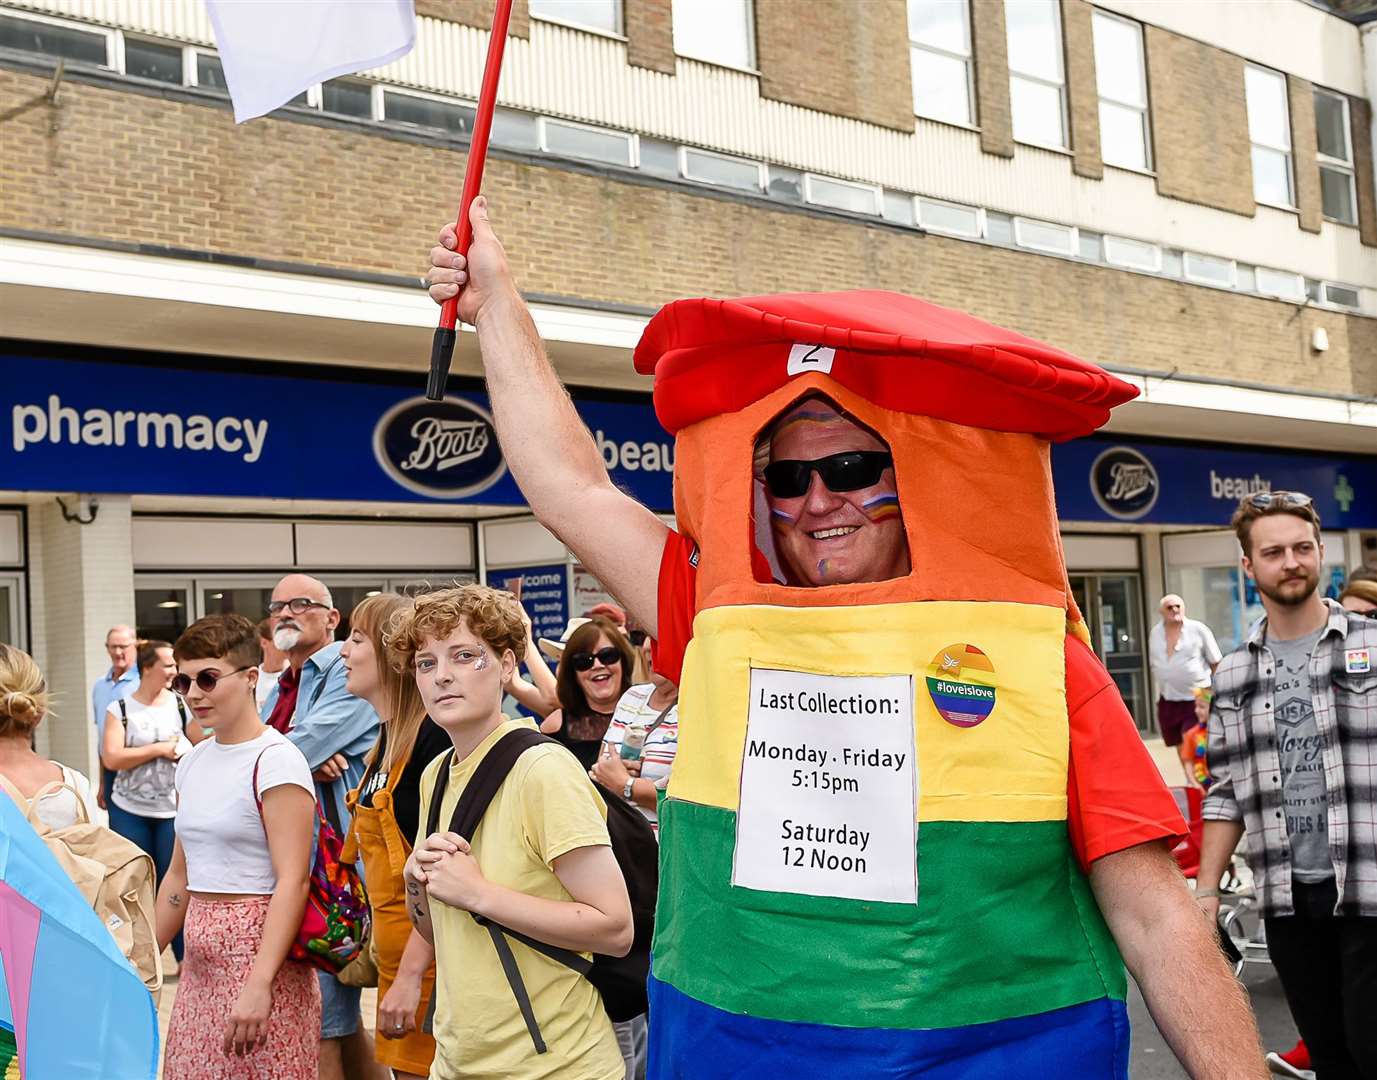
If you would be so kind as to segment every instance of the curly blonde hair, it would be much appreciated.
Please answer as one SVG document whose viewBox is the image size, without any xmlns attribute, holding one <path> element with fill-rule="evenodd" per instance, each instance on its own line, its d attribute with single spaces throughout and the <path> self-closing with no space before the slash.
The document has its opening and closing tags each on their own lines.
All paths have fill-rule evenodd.
<svg viewBox="0 0 1377 1080">
<path fill-rule="evenodd" d="M 45 680 L 37 664 L 29 654 L 15 647 L 0 643 L 0 738 L 31 734 L 49 710 L 49 696 Z"/>
<path fill-rule="evenodd" d="M 385 644 L 393 663 L 402 671 L 414 671 L 415 656 L 427 640 L 444 640 L 463 624 L 500 657 L 507 650 L 512 651 L 518 663 L 525 657 L 526 634 L 519 603 L 511 593 L 476 584 L 468 584 L 416 596 L 411 610 L 400 613 L 384 631 Z"/>
</svg>

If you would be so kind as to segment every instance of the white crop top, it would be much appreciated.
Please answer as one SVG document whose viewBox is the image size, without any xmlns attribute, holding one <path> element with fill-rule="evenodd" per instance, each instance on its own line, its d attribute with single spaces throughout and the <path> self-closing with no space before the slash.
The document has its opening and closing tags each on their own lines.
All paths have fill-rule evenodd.
<svg viewBox="0 0 1377 1080">
<path fill-rule="evenodd" d="M 177 763 L 175 786 L 179 797 L 175 828 L 185 854 L 189 891 L 264 895 L 272 893 L 276 884 L 265 832 L 252 788 L 254 765 L 258 762 L 258 795 L 283 784 L 295 784 L 315 795 L 309 768 L 300 750 L 278 731 L 269 727 L 261 736 L 244 743 L 222 745 L 213 738 L 203 741 Z"/>
</svg>

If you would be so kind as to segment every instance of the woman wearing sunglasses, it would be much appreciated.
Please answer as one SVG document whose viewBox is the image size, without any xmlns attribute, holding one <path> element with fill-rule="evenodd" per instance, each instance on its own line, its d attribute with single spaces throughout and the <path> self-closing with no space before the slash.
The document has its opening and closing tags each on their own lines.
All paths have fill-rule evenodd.
<svg viewBox="0 0 1377 1080">
<path fill-rule="evenodd" d="M 314 787 L 304 755 L 284 736 L 261 722 L 255 705 L 255 687 L 261 655 L 254 624 L 239 614 L 203 617 L 182 634 L 173 649 L 178 669 L 172 688 L 184 696 L 197 722 L 213 736 L 192 749 L 176 767 L 177 834 L 170 868 L 159 889 L 156 914 L 160 947 L 184 930 L 186 942 L 181 981 L 169 1025 L 163 1075 L 166 1080 L 229 1080 L 252 1076 L 289 1080 L 315 1080 L 318 1064 L 321 996 L 314 968 L 286 958 L 301 924 L 306 899 L 314 820 Z"/>
<path fill-rule="evenodd" d="M 153 857 L 159 883 L 166 874 L 172 859 L 176 805 L 175 778 L 176 764 L 205 734 L 187 715 L 187 706 L 170 687 L 176 673 L 172 644 L 154 639 L 140 643 L 137 654 L 139 684 L 128 697 L 111 703 L 105 719 L 100 758 L 106 772 L 116 774 L 109 802 L 110 827 Z M 171 942 L 176 961 L 183 959 L 183 944 L 180 934 Z"/>
<path fill-rule="evenodd" d="M 566 639 L 556 672 L 556 685 L 560 708 L 551 713 L 541 725 L 541 730 L 557 739 L 572 751 L 586 770 L 592 768 L 599 755 L 602 743 L 619 700 L 631 684 L 634 656 L 629 640 L 612 622 L 596 615 L 575 629 Z"/>
</svg>

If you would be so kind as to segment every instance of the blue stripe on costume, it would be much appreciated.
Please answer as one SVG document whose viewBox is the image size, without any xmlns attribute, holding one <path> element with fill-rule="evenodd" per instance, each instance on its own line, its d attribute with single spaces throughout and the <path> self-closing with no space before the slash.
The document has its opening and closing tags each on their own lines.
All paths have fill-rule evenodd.
<svg viewBox="0 0 1377 1080">
<path fill-rule="evenodd" d="M 718 1010 L 650 977 L 650 1038 L 648 1080 L 714 1080 L 747 1076 L 792 1077 L 798 1080 L 897 1080 L 921 1076 L 925 1080 L 1042 1080 L 1049 1076 L 1075 1077 L 1079 1080 L 1126 1080 L 1128 1075 L 1129 1025 L 1124 1002 L 1100 999 L 1036 1015 L 955 1028 L 916 1030 L 846 1028 L 754 1018 Z"/>
</svg>

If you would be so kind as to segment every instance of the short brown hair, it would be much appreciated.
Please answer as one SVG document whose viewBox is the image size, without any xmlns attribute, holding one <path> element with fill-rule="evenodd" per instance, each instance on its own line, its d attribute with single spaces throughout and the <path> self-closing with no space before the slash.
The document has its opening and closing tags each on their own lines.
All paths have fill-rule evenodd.
<svg viewBox="0 0 1377 1080">
<path fill-rule="evenodd" d="M 272 641 L 274 632 L 273 621 L 272 617 L 265 617 L 256 625 L 256 632 L 259 639 L 262 640 Z"/>
<path fill-rule="evenodd" d="M 519 663 L 524 658 L 526 634 L 519 603 L 511 593 L 477 584 L 466 584 L 416 596 L 411 609 L 400 614 L 385 631 L 384 638 L 393 662 L 405 671 L 414 671 L 415 657 L 426 640 L 442 640 L 448 637 L 462 624 L 499 655 L 510 649 Z"/>
<path fill-rule="evenodd" d="M 15 647 L 0 643 L 0 736 L 27 735 L 32 733 L 49 708 L 49 697 L 46 683 L 39 667 L 29 654 Z"/>
<path fill-rule="evenodd" d="M 209 615 L 196 621 L 181 634 L 173 647 L 174 657 L 179 663 L 186 660 L 223 659 L 238 667 L 258 666 L 262 661 L 262 652 L 255 626 L 247 617 L 236 613 Z"/>
<path fill-rule="evenodd" d="M 136 665 L 138 671 L 141 675 L 157 662 L 157 652 L 161 649 L 171 649 L 173 645 L 165 640 L 143 640 L 138 643 L 137 661 Z"/>
<path fill-rule="evenodd" d="M 1259 506 L 1253 502 L 1254 496 L 1247 496 L 1240 500 L 1230 522 L 1245 556 L 1251 558 L 1250 536 L 1253 523 L 1261 517 L 1287 514 L 1312 524 L 1317 544 L 1321 542 L 1321 520 L 1309 497 L 1297 492 L 1276 491 L 1266 493 L 1274 498 L 1267 505 Z M 1283 500 L 1289 495 L 1302 496 L 1306 501 L 1301 505 L 1289 504 Z"/>
<path fill-rule="evenodd" d="M 601 616 L 594 616 L 586 623 L 575 629 L 566 642 L 556 671 L 557 695 L 561 707 L 570 717 L 587 715 L 591 710 L 572 664 L 566 661 L 575 653 L 593 651 L 599 636 L 605 635 L 621 655 L 619 697 L 631 685 L 634 672 L 634 651 L 627 636 L 611 621 Z"/>
<path fill-rule="evenodd" d="M 1377 582 L 1369 579 L 1353 577 L 1347 584 L 1339 596 L 1340 602 L 1351 597 L 1372 605 L 1377 609 Z"/>
</svg>

